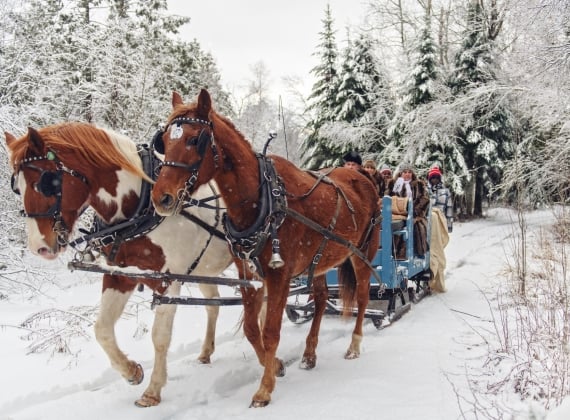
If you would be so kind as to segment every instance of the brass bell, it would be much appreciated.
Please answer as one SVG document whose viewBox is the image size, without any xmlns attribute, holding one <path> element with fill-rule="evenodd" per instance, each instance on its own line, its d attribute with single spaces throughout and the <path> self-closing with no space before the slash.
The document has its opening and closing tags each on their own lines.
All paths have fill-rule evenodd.
<svg viewBox="0 0 570 420">
<path fill-rule="evenodd" d="M 273 253 L 270 260 L 268 264 L 270 268 L 274 269 L 283 267 L 284 266 L 284 262 L 281 257 L 279 253 Z"/>
</svg>

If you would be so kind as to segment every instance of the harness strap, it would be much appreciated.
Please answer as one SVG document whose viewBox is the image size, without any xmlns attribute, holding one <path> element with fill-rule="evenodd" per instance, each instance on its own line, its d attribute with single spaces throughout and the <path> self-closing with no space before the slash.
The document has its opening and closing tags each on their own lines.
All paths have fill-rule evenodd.
<svg viewBox="0 0 570 420">
<path fill-rule="evenodd" d="M 184 211 L 179 214 L 182 216 L 196 224 L 205 230 L 211 235 L 216 237 L 222 240 L 226 240 L 224 233 L 216 229 L 215 227 L 211 226 L 195 215 Z M 218 221 L 219 217 L 216 215 L 216 226 L 218 225 Z"/>
<path fill-rule="evenodd" d="M 253 262 L 258 273 L 263 277 L 263 271 L 258 259 L 269 237 L 273 236 L 277 241 L 276 232 L 283 222 L 287 205 L 285 190 L 270 159 L 265 156 L 257 154 L 259 166 L 260 189 L 259 206 L 258 214 L 253 224 L 242 231 L 238 231 L 225 212 L 223 219 L 223 225 L 227 240 L 230 245 L 230 250 L 233 255 L 243 260 L 249 260 Z"/>
<path fill-rule="evenodd" d="M 320 261 L 323 252 L 325 247 L 329 240 L 329 237 L 324 236 L 318 249 L 316 254 L 315 254 L 311 263 L 308 270 L 307 279 L 307 287 L 310 289 L 312 285 L 312 281 L 316 267 Z M 340 212 L 341 202 L 340 197 L 341 196 L 337 195 L 337 205 L 335 213 L 329 225 L 328 230 L 332 232 L 335 228 L 338 216 Z"/>
<path fill-rule="evenodd" d="M 200 253 L 198 256 L 190 266 L 187 271 L 187 275 L 190 275 L 198 265 L 206 251 L 214 236 L 215 236 L 222 240 L 225 240 L 225 235 L 217 229 L 220 222 L 219 208 L 218 204 L 218 196 L 215 196 L 217 205 L 215 208 L 216 212 L 215 216 L 215 220 L 216 224 L 212 227 L 193 214 L 182 211 L 180 214 L 185 217 L 192 221 L 202 228 L 207 231 L 210 235 Z M 211 184 L 208 184 L 210 187 L 213 193 L 215 193 L 215 191 Z"/>
<path fill-rule="evenodd" d="M 300 196 L 294 197 L 297 198 L 304 199 L 311 195 L 321 181 L 334 186 L 334 182 L 327 176 L 336 168 L 332 168 L 325 172 L 314 171 L 308 170 L 305 172 L 316 178 L 316 182 L 307 192 Z"/>
<path fill-rule="evenodd" d="M 346 247 L 355 254 L 371 268 L 374 276 L 381 283 L 381 279 L 369 260 L 360 249 L 356 247 L 349 241 L 337 235 L 296 211 L 288 207 L 285 211 L 287 215 L 293 218 L 320 233 L 326 238 L 334 241 Z M 371 221 L 371 225 L 378 224 L 378 220 L 375 216 Z"/>
</svg>

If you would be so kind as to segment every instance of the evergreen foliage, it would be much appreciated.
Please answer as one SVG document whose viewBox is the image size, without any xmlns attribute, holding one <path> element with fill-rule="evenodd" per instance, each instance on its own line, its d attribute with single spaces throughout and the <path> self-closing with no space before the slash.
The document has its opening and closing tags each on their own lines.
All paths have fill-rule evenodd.
<svg viewBox="0 0 570 420">
<path fill-rule="evenodd" d="M 326 4 L 325 17 L 322 21 L 324 29 L 319 33 L 320 37 L 319 51 L 315 53 L 321 61 L 310 71 L 315 77 L 315 81 L 308 99 L 310 103 L 306 112 L 309 114 L 309 121 L 305 129 L 307 136 L 302 145 L 302 159 L 304 165 L 310 168 L 317 168 L 334 165 L 340 155 L 341 149 L 337 146 L 331 145 L 327 139 L 322 137 L 320 131 L 324 124 L 335 119 L 334 111 L 336 107 L 336 101 L 338 81 L 337 63 L 338 51 L 335 39 L 334 21 L 332 17 L 330 5 Z"/>
<path fill-rule="evenodd" d="M 497 62 L 494 52 L 496 47 L 488 35 L 487 19 L 479 1 L 471 1 L 468 6 L 466 27 L 461 48 L 456 55 L 455 64 L 449 83 L 455 102 L 466 104 L 469 109 L 457 126 L 455 135 L 468 171 L 465 182 L 465 200 L 463 210 L 467 216 L 481 216 L 483 211 L 483 201 L 489 198 L 494 185 L 501 182 L 504 165 L 512 156 L 513 116 L 505 102 L 505 96 L 501 92 L 496 73 Z"/>
<path fill-rule="evenodd" d="M 3 17 L 0 79 L 2 83 L 0 105 L 0 120 L 4 127 L 12 127 L 14 133 L 22 132 L 27 125 L 38 126 L 69 120 L 92 122 L 129 133 L 136 140 L 145 141 L 168 114 L 171 90 L 177 90 L 184 95 L 195 95 L 199 87 L 208 87 L 221 111 L 229 109 L 229 98 L 220 87 L 220 75 L 210 54 L 204 53 L 198 43 L 177 40 L 174 36 L 190 18 L 168 16 L 166 0 L 138 1 L 110 0 L 36 0 L 26 5 L 13 8 Z"/>
</svg>

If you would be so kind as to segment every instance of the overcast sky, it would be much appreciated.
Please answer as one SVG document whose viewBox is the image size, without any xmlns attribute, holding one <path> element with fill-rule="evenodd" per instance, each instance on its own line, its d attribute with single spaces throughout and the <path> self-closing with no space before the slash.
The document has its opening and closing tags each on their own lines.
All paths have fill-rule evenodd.
<svg viewBox="0 0 570 420">
<path fill-rule="evenodd" d="M 259 61 L 263 61 L 270 73 L 271 82 L 277 95 L 284 94 L 279 82 L 281 77 L 295 75 L 305 79 L 305 89 L 311 89 L 313 81 L 309 72 L 316 64 L 318 60 L 312 55 L 317 49 L 326 3 L 330 4 L 335 28 L 337 45 L 341 48 L 346 38 L 346 26 L 358 27 L 362 20 L 366 9 L 366 3 L 361 0 L 217 0 L 202 1 L 169 0 L 169 8 L 172 13 L 191 17 L 191 22 L 183 30 L 182 37 L 186 39 L 197 39 L 203 48 L 215 57 L 223 79 L 223 85 L 231 91 L 244 85 L 251 76 L 251 66 Z"/>
</svg>

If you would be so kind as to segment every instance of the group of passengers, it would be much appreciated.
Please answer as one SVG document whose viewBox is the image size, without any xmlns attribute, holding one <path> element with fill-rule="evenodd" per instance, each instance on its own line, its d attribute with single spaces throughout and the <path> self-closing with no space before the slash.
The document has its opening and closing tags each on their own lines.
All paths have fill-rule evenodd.
<svg viewBox="0 0 570 420">
<path fill-rule="evenodd" d="M 442 177 L 442 171 L 439 165 L 432 165 L 427 174 L 427 183 L 416 175 L 413 167 L 408 163 L 400 163 L 393 176 L 391 168 L 384 163 L 378 170 L 375 160 L 367 160 L 363 163 L 361 156 L 356 152 L 352 151 L 343 156 L 344 166 L 353 169 L 366 173 L 375 181 L 380 199 L 384 196 L 405 197 L 413 201 L 414 233 L 414 246 L 416 255 L 421 256 L 427 252 L 427 220 L 426 215 L 430 202 L 433 208 L 439 208 L 446 217 L 448 232 L 452 232 L 453 222 L 453 201 L 449 189 L 443 185 Z M 397 258 L 402 258 L 402 253 L 405 249 L 402 244 L 395 243 Z"/>
</svg>

